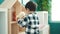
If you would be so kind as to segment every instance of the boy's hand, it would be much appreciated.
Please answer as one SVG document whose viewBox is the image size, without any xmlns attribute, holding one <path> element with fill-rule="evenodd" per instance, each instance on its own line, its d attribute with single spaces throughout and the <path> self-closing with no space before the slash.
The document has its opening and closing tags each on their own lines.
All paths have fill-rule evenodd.
<svg viewBox="0 0 60 34">
<path fill-rule="evenodd" d="M 18 17 L 17 19 L 22 19 L 26 17 L 24 16 L 20 16 L 22 17 Z"/>
<path fill-rule="evenodd" d="M 19 19 L 23 19 L 25 17 L 25 13 L 23 12 L 21 12 L 18 16 L 17 18 Z"/>
</svg>

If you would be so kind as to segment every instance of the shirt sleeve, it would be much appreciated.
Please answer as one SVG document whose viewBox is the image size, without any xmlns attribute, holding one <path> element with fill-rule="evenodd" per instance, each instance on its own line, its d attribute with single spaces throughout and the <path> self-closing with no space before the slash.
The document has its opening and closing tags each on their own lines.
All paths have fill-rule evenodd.
<svg viewBox="0 0 60 34">
<path fill-rule="evenodd" d="M 26 27 L 28 20 L 26 16 L 24 19 L 18 19 L 18 23 L 20 26 L 21 27 Z"/>
</svg>

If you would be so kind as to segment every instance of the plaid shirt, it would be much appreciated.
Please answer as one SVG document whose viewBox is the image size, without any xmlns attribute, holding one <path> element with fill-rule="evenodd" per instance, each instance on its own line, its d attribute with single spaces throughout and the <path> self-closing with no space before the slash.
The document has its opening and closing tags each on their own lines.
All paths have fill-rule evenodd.
<svg viewBox="0 0 60 34">
<path fill-rule="evenodd" d="M 25 30 L 26 34 L 39 34 L 39 21 L 37 16 L 36 13 L 32 13 L 28 15 L 23 19 L 20 19 L 18 20 L 18 24 L 22 27 L 26 27 L 26 32 Z"/>
</svg>

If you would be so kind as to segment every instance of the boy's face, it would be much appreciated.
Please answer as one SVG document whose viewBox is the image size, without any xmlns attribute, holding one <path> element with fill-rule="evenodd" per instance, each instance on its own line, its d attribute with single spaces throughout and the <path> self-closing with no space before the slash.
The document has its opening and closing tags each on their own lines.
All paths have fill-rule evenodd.
<svg viewBox="0 0 60 34">
<path fill-rule="evenodd" d="M 26 12 L 27 13 L 31 12 L 30 11 L 27 7 Z"/>
<path fill-rule="evenodd" d="M 30 11 L 27 7 L 26 11 Z"/>
<path fill-rule="evenodd" d="M 32 13 L 34 11 L 30 11 L 27 7 L 26 12 L 26 14 Z"/>
</svg>

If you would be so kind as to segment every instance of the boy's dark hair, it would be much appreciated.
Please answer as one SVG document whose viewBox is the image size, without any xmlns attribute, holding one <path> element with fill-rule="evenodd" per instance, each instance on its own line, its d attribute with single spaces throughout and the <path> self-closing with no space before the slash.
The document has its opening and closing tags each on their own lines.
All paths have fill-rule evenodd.
<svg viewBox="0 0 60 34">
<path fill-rule="evenodd" d="M 31 11 L 35 11 L 36 9 L 36 4 L 31 1 L 29 1 L 25 6 L 26 10 L 27 8 Z"/>
</svg>

